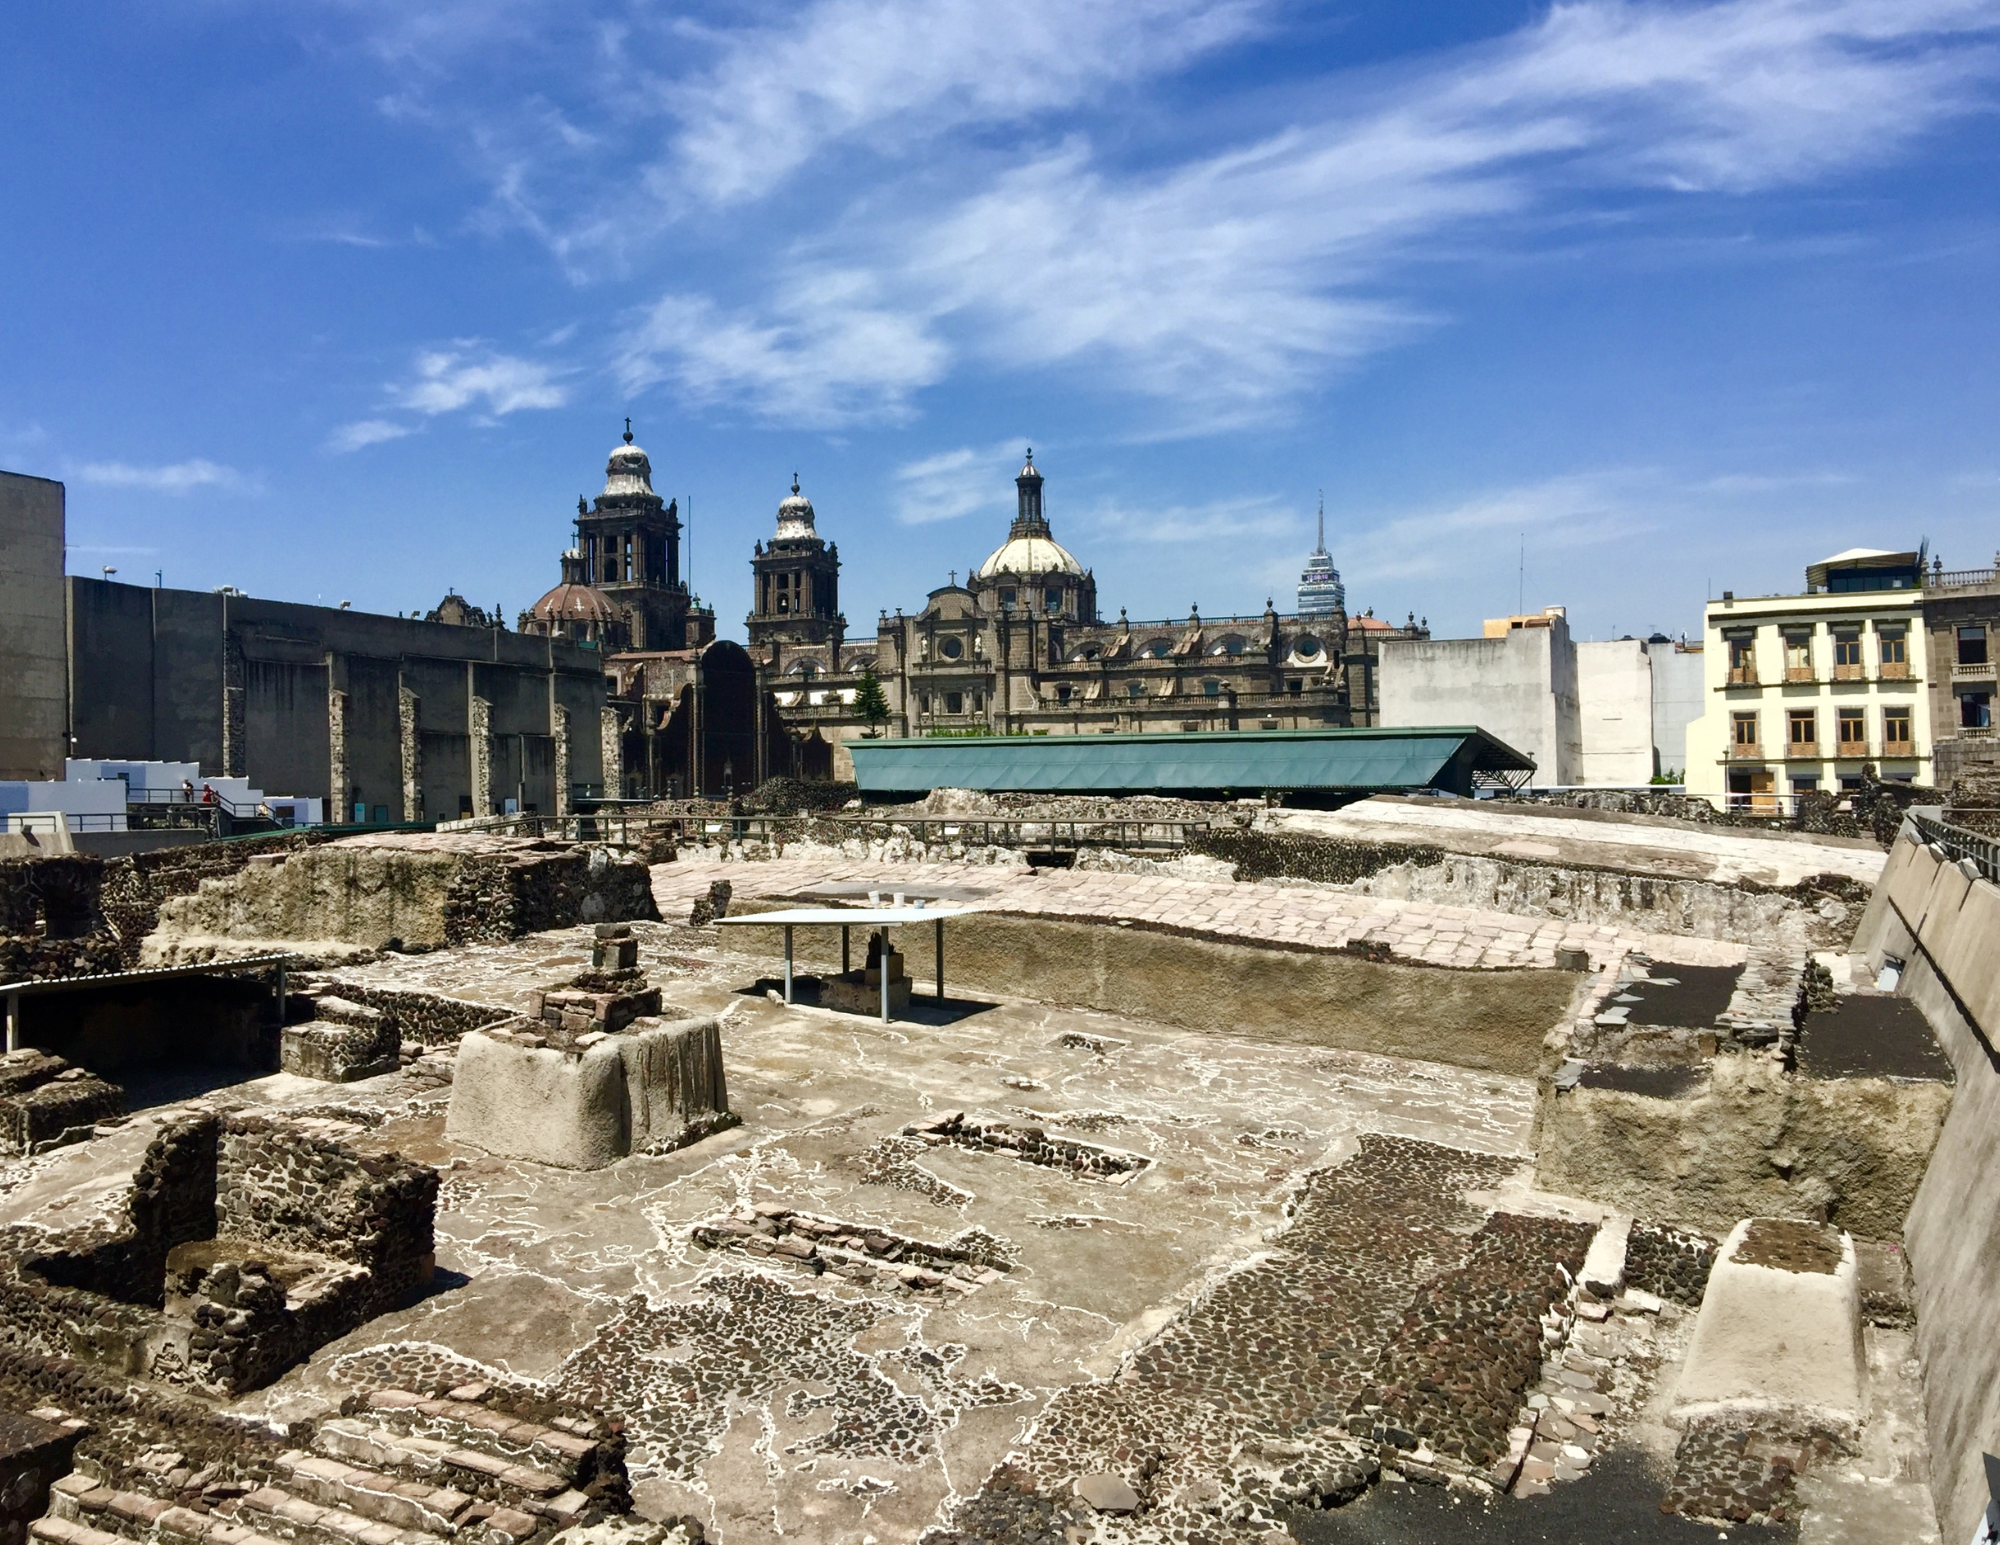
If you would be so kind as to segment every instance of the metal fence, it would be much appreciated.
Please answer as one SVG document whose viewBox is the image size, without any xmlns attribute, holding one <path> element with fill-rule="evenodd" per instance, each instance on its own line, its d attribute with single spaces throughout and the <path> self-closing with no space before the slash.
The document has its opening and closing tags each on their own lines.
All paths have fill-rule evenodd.
<svg viewBox="0 0 2000 1545">
<path fill-rule="evenodd" d="M 2000 844 L 1992 839 L 1950 824 L 1935 816 L 1911 810 L 1906 816 L 1923 841 L 1941 848 L 1953 861 L 1970 860 L 1988 881 L 2000 884 Z"/>
<path fill-rule="evenodd" d="M 1191 835 L 1210 829 L 1207 819 L 1092 819 L 1058 820 L 1017 817 L 844 816 L 819 817 L 822 827 L 834 827 L 840 836 L 881 841 L 900 831 L 923 843 L 954 841 L 972 845 L 1029 848 L 1075 849 L 1087 846 L 1174 851 L 1185 847 Z M 560 817 L 535 815 L 498 816 L 439 823 L 439 831 L 466 831 L 634 846 L 648 837 L 704 846 L 746 841 L 782 842 L 801 839 L 813 815 L 738 815 L 711 809 L 670 814 L 606 811 Z"/>
</svg>

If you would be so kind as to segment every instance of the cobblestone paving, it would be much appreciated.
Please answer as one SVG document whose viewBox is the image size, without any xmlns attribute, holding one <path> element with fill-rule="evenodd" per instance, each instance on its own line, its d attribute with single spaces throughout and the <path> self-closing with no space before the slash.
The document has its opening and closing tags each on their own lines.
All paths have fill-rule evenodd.
<svg viewBox="0 0 2000 1545">
<path fill-rule="evenodd" d="M 1689 1308 L 1698 1308 L 1704 1295 L 1707 1278 L 1714 1261 L 1715 1241 L 1696 1231 L 1639 1222 L 1634 1224 L 1628 1240 L 1625 1271 L 1627 1284 Z"/>
<path fill-rule="evenodd" d="M 1260 943 L 1331 949 L 1355 945 L 1384 947 L 1401 960 L 1467 968 L 1553 967 L 1557 947 L 1586 948 L 1594 965 L 1636 949 L 1665 962 L 1726 965 L 1743 961 L 1747 952 L 1740 945 L 1457 907 L 1390 900 L 1292 884 L 1201 882 L 1170 877 L 1090 872 L 995 870 L 976 870 L 976 886 L 990 893 L 975 904 L 986 909 L 1062 918 L 1114 919 Z M 684 919 L 718 873 L 729 874 L 739 895 L 788 895 L 830 884 L 862 884 L 922 893 L 927 887 L 967 884 L 964 866 L 781 860 L 718 864 L 685 861 L 653 868 L 654 895 L 664 917 Z"/>
<path fill-rule="evenodd" d="M 1693 1425 L 1676 1446 L 1674 1476 L 1661 1511 L 1715 1524 L 1782 1524 L 1795 1516 L 1797 1480 L 1809 1467 L 1825 1463 L 1851 1451 L 1838 1436 L 1826 1430 L 1799 1430 L 1774 1422 L 1741 1424 L 1724 1420 Z"/>
<path fill-rule="evenodd" d="M 1594 1229 L 1583 1223 L 1500 1214 L 1489 1220 L 1475 1237 L 1465 1263 L 1422 1287 L 1383 1355 L 1370 1388 L 1356 1401 L 1354 1425 L 1369 1425 L 1378 1439 L 1408 1451 L 1425 1445 L 1436 1454 L 1474 1470 L 1485 1470 L 1506 1451 L 1522 1393 L 1541 1368 L 1544 1316 L 1567 1296 Z"/>
<path fill-rule="evenodd" d="M 1035 1540 L 1087 1475 L 1114 1475 L 1134 1488 L 1141 1509 L 1127 1524 L 1100 1517 L 1100 1538 L 1200 1541 L 1254 1537 L 1290 1505 L 1342 1501 L 1364 1487 L 1377 1466 L 1372 1441 L 1376 1385 L 1390 1385 L 1387 1400 L 1477 1386 L 1481 1401 L 1408 1416 L 1460 1451 L 1497 1451 L 1540 1363 L 1543 1310 L 1568 1290 L 1556 1263 L 1577 1266 L 1592 1230 L 1576 1223 L 1505 1216 L 1485 1220 L 1465 1192 L 1495 1186 L 1513 1167 L 1510 1160 L 1370 1134 L 1346 1163 L 1306 1175 L 1285 1227 L 1257 1260 L 1218 1279 L 1110 1380 L 1071 1387 L 1049 1403 L 1026 1440 L 936 1539 L 962 1542 Z"/>
</svg>

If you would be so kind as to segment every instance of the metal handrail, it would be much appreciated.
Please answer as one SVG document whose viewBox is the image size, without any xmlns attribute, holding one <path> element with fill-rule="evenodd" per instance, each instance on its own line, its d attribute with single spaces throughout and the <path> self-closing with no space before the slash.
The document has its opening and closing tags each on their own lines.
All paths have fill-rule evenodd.
<svg viewBox="0 0 2000 1545">
<path fill-rule="evenodd" d="M 1952 860 L 1970 860 L 1986 880 L 2000 885 L 2000 844 L 1991 839 L 1912 809 L 1905 816 L 1925 843 L 1941 847 Z"/>
<path fill-rule="evenodd" d="M 894 817 L 842 816 L 829 818 L 832 824 L 847 828 L 885 831 L 902 828 L 920 841 L 956 839 L 969 842 L 976 831 L 979 841 L 986 846 L 1026 846 L 1031 843 L 1074 846 L 1091 845 L 1179 848 L 1185 846 L 1191 833 L 1206 832 L 1213 824 L 1207 819 L 1153 818 L 1056 819 L 1032 817 Z"/>
</svg>

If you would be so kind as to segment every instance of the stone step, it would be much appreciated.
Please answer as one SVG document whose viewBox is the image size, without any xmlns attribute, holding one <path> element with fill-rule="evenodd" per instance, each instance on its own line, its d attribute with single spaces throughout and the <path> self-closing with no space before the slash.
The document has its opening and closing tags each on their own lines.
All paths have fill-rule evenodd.
<svg viewBox="0 0 2000 1545">
<path fill-rule="evenodd" d="M 407 1477 L 421 1477 L 472 1496 L 494 1494 L 531 1512 L 545 1510 L 566 1520 L 580 1514 L 589 1503 L 583 1493 L 572 1488 L 566 1478 L 504 1457 L 441 1439 L 400 1433 L 353 1418 L 335 1418 L 323 1423 L 313 1436 L 313 1448 L 329 1458 Z"/>
<path fill-rule="evenodd" d="M 567 1431 L 512 1417 L 472 1401 L 425 1398 L 403 1390 L 383 1389 L 367 1396 L 367 1414 L 403 1441 L 417 1436 L 448 1444 L 453 1454 L 446 1462 L 495 1476 L 530 1493 L 554 1495 L 545 1489 L 547 1481 L 558 1481 L 557 1492 L 575 1484 L 580 1475 L 587 1479 L 599 1446 L 596 1441 Z M 516 1466 L 538 1477 L 534 1482 L 505 1475 L 504 1466 Z M 483 1456 L 485 1464 L 458 1456 Z M 498 1461 L 503 1468 L 496 1470 L 489 1461 Z"/>
<path fill-rule="evenodd" d="M 442 1533 L 406 1529 L 358 1513 L 343 1505 L 320 1503 L 298 1495 L 287 1486 L 267 1486 L 251 1492 L 234 1504 L 233 1521 L 266 1533 L 279 1541 L 292 1541 L 302 1545 L 435 1545 Z"/>
<path fill-rule="evenodd" d="M 276 1463 L 290 1490 L 307 1501 L 330 1507 L 343 1507 L 366 1518 L 402 1529 L 444 1535 L 475 1498 L 464 1492 L 418 1480 L 406 1479 L 336 1457 L 293 1451 L 280 1455 Z"/>
<path fill-rule="evenodd" d="M 27 1529 L 30 1539 L 49 1545 L 127 1545 L 127 1539 L 53 1514 L 31 1521 Z"/>
<path fill-rule="evenodd" d="M 172 1504 L 163 1500 L 103 1484 L 80 1472 L 73 1472 L 54 1481 L 50 1489 L 49 1516 L 64 1522 L 79 1525 L 112 1535 L 145 1538 Z"/>
</svg>

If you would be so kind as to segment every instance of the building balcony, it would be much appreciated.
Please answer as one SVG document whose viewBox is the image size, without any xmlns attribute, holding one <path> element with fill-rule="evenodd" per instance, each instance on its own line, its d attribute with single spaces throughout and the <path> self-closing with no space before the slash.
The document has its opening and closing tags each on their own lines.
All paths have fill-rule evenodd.
<svg viewBox="0 0 2000 1545">
<path fill-rule="evenodd" d="M 1864 667 L 1857 664 L 1844 665 L 1836 664 L 1833 668 L 1832 680 L 1836 682 L 1853 681 L 1857 682 L 1866 680 Z"/>
<path fill-rule="evenodd" d="M 1810 666 L 1793 666 L 1787 668 L 1785 674 L 1785 683 L 1790 684 L 1804 683 L 1809 684 L 1817 680 L 1814 668 Z"/>
<path fill-rule="evenodd" d="M 1792 761 L 1824 760 L 1829 753 L 1816 741 L 1795 741 L 1787 744 L 1784 759 Z"/>
<path fill-rule="evenodd" d="M 1951 677 L 1954 682 L 1962 680 L 1995 680 L 1995 667 L 1992 662 L 1974 664 L 1954 663 L 1951 669 Z"/>
<path fill-rule="evenodd" d="M 1760 685 L 1757 672 L 1754 666 L 1748 667 L 1736 667 L 1728 669 L 1726 686 L 1755 686 Z"/>
<path fill-rule="evenodd" d="M 1894 663 L 1884 663 L 1880 666 L 1878 679 L 1882 681 L 1907 681 L 1913 679 L 1908 662 L 1896 662 Z"/>
<path fill-rule="evenodd" d="M 1733 743 L 1728 747 L 1727 760 L 1735 762 L 1762 761 L 1766 759 L 1764 751 L 1760 743 Z"/>
</svg>

